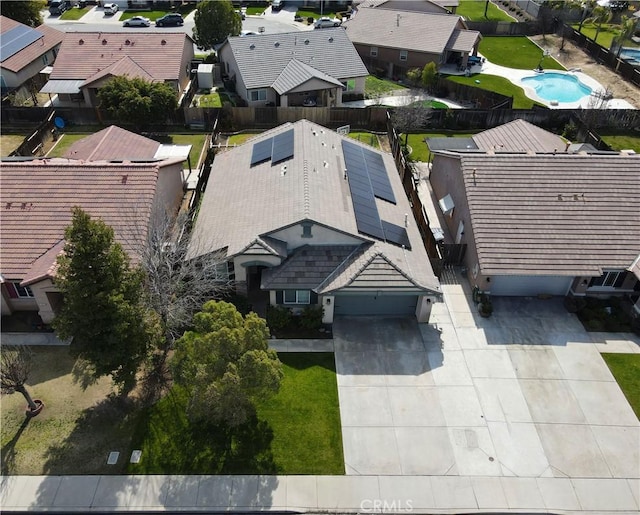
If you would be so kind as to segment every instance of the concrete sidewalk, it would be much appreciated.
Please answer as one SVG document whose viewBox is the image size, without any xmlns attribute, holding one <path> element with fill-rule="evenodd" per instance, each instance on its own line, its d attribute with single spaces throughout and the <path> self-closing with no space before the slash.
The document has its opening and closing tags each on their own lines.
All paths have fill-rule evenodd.
<svg viewBox="0 0 640 515">
<path fill-rule="evenodd" d="M 623 479 L 592 479 L 436 476 L 161 476 L 26 476 L 4 477 L 0 486 L 0 504 L 4 510 L 40 510 L 65 512 L 143 510 L 208 511 L 310 511 L 376 513 L 477 513 L 491 511 L 507 513 L 533 512 L 619 514 L 638 514 L 640 481 Z"/>
<path fill-rule="evenodd" d="M 54 332 L 36 332 L 32 333 L 16 332 L 2 332 L 0 335 L 0 341 L 2 345 L 6 345 L 17 346 L 21 345 L 34 346 L 41 346 L 45 345 L 54 346 L 62 346 L 69 345 L 71 341 L 63 341 L 58 338 Z"/>
</svg>

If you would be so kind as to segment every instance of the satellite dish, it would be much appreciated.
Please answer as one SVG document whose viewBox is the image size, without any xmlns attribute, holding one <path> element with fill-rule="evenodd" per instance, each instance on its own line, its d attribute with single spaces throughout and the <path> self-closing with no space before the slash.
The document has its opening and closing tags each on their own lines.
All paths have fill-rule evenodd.
<svg viewBox="0 0 640 515">
<path fill-rule="evenodd" d="M 65 122 L 63 118 L 61 117 L 55 117 L 54 119 L 54 123 L 55 127 L 59 129 L 63 129 L 65 126 Z"/>
</svg>

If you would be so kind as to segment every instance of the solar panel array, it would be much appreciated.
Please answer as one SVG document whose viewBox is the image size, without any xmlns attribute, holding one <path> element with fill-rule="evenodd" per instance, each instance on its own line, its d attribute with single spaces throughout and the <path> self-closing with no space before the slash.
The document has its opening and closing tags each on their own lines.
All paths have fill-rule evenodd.
<svg viewBox="0 0 640 515">
<path fill-rule="evenodd" d="M 382 156 L 377 153 L 343 139 L 342 146 L 357 226 L 359 232 L 390 243 L 411 248 L 407 232 L 405 228 L 380 219 L 375 198 L 377 197 L 383 200 L 396 204 L 395 198 Z"/>
<path fill-rule="evenodd" d="M 43 34 L 27 26 L 19 25 L 2 34 L 2 41 L 0 45 L 0 61 L 4 61 L 18 52 L 22 50 L 39 39 L 43 37 Z"/>
<path fill-rule="evenodd" d="M 252 150 L 251 166 L 270 160 L 273 165 L 286 160 L 292 158 L 294 154 L 294 130 L 290 129 L 271 138 L 255 143 Z"/>
</svg>

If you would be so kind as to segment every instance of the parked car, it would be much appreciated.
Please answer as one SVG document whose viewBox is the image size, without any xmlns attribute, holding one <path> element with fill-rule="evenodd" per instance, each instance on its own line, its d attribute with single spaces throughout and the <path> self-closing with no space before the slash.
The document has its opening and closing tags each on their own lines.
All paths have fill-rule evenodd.
<svg viewBox="0 0 640 515">
<path fill-rule="evenodd" d="M 157 27 L 166 26 L 181 26 L 184 24 L 184 20 L 181 14 L 177 13 L 169 13 L 157 19 L 155 23 Z"/>
<path fill-rule="evenodd" d="M 142 27 L 140 26 L 149 27 L 151 24 L 150 19 L 142 16 L 135 16 L 131 18 L 124 21 L 123 24 L 124 27 L 137 27 L 135 26 Z"/>
<path fill-rule="evenodd" d="M 284 5 L 285 1 L 286 0 L 273 0 L 271 6 L 272 11 L 280 11 Z"/>
<path fill-rule="evenodd" d="M 342 21 L 338 18 L 320 17 L 314 24 L 314 28 L 317 29 L 333 27 L 337 27 L 341 25 Z"/>
<path fill-rule="evenodd" d="M 68 8 L 67 4 L 65 0 L 52 0 L 49 5 L 49 13 L 52 15 L 60 15 L 64 13 Z"/>
<path fill-rule="evenodd" d="M 257 36 L 260 34 L 256 32 L 248 30 L 242 30 L 239 36 L 241 37 L 252 36 Z"/>
<path fill-rule="evenodd" d="M 119 8 L 117 4 L 113 3 L 107 3 L 103 6 L 104 10 L 104 14 L 107 15 L 113 15 L 117 13 Z"/>
</svg>

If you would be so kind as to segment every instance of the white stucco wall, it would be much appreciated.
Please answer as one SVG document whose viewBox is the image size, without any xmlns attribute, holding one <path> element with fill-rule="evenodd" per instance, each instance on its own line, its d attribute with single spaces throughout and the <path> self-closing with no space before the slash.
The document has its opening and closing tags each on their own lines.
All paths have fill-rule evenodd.
<svg viewBox="0 0 640 515">
<path fill-rule="evenodd" d="M 244 255 L 236 256 L 233 261 L 234 265 L 235 278 L 236 282 L 246 281 L 247 279 L 246 269 L 247 263 L 252 263 L 259 262 L 264 265 L 279 266 L 283 260 L 279 257 L 271 255 L 260 255 L 252 254 L 250 255 Z"/>
</svg>

